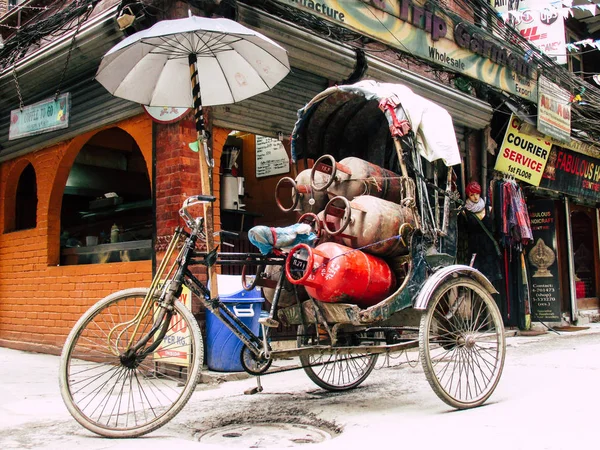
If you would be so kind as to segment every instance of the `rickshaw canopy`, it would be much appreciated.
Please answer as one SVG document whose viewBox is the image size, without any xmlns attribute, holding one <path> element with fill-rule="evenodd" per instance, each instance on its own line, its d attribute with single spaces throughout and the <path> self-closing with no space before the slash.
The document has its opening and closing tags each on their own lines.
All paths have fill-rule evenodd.
<svg viewBox="0 0 600 450">
<path fill-rule="evenodd" d="M 386 167 L 390 166 L 389 162 L 395 152 L 392 143 L 392 138 L 406 136 L 411 129 L 414 134 L 416 146 L 420 154 L 429 161 L 442 160 L 448 166 L 460 164 L 461 160 L 451 116 L 444 108 L 416 94 L 409 88 L 401 84 L 381 83 L 371 80 L 365 80 L 354 84 L 331 87 L 320 93 L 298 111 L 298 119 L 292 133 L 292 158 L 294 162 L 301 158 L 316 158 L 324 154 L 334 155 L 338 160 L 348 156 L 356 156 Z"/>
</svg>

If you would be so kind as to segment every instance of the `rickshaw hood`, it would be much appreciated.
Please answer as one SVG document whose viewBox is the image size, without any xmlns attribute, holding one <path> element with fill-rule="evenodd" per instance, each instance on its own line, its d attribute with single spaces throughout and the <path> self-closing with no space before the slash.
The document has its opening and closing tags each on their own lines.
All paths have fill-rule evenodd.
<svg viewBox="0 0 600 450">
<path fill-rule="evenodd" d="M 294 162 L 301 158 L 316 158 L 324 154 L 333 154 L 340 159 L 346 156 L 358 156 L 373 162 L 373 153 L 380 153 L 379 159 L 385 159 L 391 136 L 402 136 L 397 124 L 405 122 L 409 125 L 415 135 L 417 148 L 421 155 L 430 161 L 442 159 L 448 167 L 461 162 L 460 155 L 450 114 L 442 107 L 414 93 L 404 85 L 365 80 L 355 84 L 330 87 L 316 96 L 298 111 L 298 119 L 292 133 L 292 158 Z"/>
</svg>

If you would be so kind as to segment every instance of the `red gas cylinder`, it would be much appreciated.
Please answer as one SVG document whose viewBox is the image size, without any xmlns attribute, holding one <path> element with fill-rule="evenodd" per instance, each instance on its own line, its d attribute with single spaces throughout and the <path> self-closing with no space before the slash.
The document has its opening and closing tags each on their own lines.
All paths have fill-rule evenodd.
<svg viewBox="0 0 600 450">
<path fill-rule="evenodd" d="M 296 211 L 301 214 L 309 212 L 320 212 L 328 201 L 328 194 L 324 191 L 317 191 L 310 186 L 311 169 L 306 169 L 298 174 L 296 178 L 284 177 L 280 179 L 276 186 L 275 197 L 277 206 L 284 212 Z M 282 201 L 282 197 L 287 197 L 285 188 L 291 188 L 291 198 L 288 202 Z M 324 179 L 324 176 L 319 177 L 317 174 L 317 180 Z"/>
<path fill-rule="evenodd" d="M 338 162 L 330 155 L 323 155 L 315 162 L 310 175 L 310 184 L 315 191 L 327 191 L 330 197 L 343 196 L 350 200 L 361 195 L 370 195 L 397 203 L 401 201 L 402 185 L 401 177 L 395 173 L 356 157 L 347 157 Z"/>
<path fill-rule="evenodd" d="M 329 236 L 336 241 L 354 248 L 360 248 L 366 252 L 380 256 L 390 257 L 408 254 L 409 250 L 409 238 L 416 226 L 412 209 L 389 201 L 371 196 L 366 195 L 356 197 L 350 202 L 344 197 L 338 196 L 331 199 L 322 212 L 323 217 L 322 221 L 325 234 Z"/>
<path fill-rule="evenodd" d="M 319 245 L 314 249 L 305 244 L 299 244 L 291 250 L 286 260 L 286 276 L 291 283 L 304 285 L 309 295 L 315 299 L 324 302 L 338 302 L 355 303 L 364 308 L 375 305 L 390 295 L 395 286 L 395 277 L 389 266 L 381 259 L 333 242 L 327 242 Z"/>
</svg>

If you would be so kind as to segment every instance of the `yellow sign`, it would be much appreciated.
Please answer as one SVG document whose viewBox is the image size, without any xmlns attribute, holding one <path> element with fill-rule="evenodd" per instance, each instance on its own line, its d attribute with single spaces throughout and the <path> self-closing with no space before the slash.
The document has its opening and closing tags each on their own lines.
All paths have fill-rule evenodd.
<svg viewBox="0 0 600 450">
<path fill-rule="evenodd" d="M 516 178 L 527 182 L 535 186 L 539 186 L 549 154 L 552 145 L 549 141 L 536 137 L 528 135 L 520 131 L 521 126 L 521 122 L 516 116 L 512 115 L 504 139 L 501 150 L 496 161 L 495 170 L 512 175 Z"/>
<path fill-rule="evenodd" d="M 190 342 L 191 334 L 182 318 L 178 315 L 173 315 L 169 328 L 161 343 L 154 353 L 154 363 L 165 363 L 183 366 L 188 366 L 190 362 L 191 354 Z M 191 310 L 191 291 L 184 285 L 179 299 L 187 308 Z M 163 282 L 161 282 L 158 289 L 162 288 Z M 157 308 L 155 315 L 159 312 Z"/>
<path fill-rule="evenodd" d="M 482 30 L 443 13 L 440 9 L 431 10 L 424 7 L 425 0 L 276 0 L 279 2 L 300 9 L 349 29 L 353 30 L 396 48 L 401 51 L 433 62 L 531 101 L 537 102 L 537 81 L 536 68 L 517 52 L 510 51 L 505 42 L 499 41 L 491 35 L 485 38 Z"/>
</svg>

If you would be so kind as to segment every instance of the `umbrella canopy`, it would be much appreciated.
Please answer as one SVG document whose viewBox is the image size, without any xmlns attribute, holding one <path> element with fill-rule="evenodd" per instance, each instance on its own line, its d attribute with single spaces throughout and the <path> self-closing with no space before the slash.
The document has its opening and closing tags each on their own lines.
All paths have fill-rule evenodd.
<svg viewBox="0 0 600 450">
<path fill-rule="evenodd" d="M 194 100 L 190 82 L 190 56 L 196 55 L 201 103 L 205 106 L 235 103 L 271 89 L 289 73 L 290 68 L 286 50 L 275 42 L 261 34 L 228 19 L 191 16 L 187 18 L 162 21 L 147 29 L 136 33 L 123 40 L 104 55 L 95 78 L 113 95 L 142 104 L 152 106 L 194 107 Z"/>
</svg>

